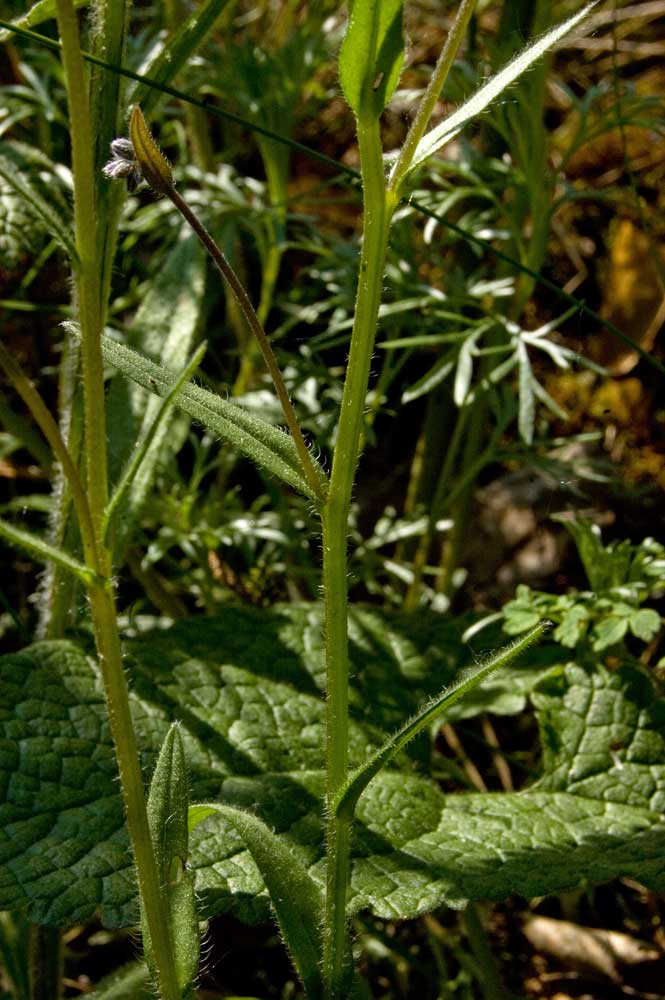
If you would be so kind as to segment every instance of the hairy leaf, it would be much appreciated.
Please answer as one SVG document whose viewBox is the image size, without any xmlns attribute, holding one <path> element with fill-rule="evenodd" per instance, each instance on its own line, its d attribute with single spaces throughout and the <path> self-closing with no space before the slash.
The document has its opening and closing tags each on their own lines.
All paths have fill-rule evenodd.
<svg viewBox="0 0 665 1000">
<path fill-rule="evenodd" d="M 409 169 L 412 170 L 444 146 L 472 120 L 480 114 L 502 93 L 519 78 L 539 59 L 586 17 L 595 3 L 588 5 L 567 20 L 556 26 L 526 48 L 502 70 L 495 75 L 460 107 L 424 136 L 418 145 L 412 162 Z"/>
<path fill-rule="evenodd" d="M 16 215 L 17 207 L 12 208 L 12 199 L 19 199 L 25 213 L 25 218 L 56 240 L 73 261 L 78 261 L 71 221 L 59 197 L 58 182 L 55 176 L 53 163 L 41 153 L 22 144 L 3 141 L 0 145 L 0 205 L 5 206 L 4 228 L 11 227 L 12 215 Z M 5 251 L 10 256 L 12 236 L 9 230 L 0 241 L 0 250 L 3 243 L 7 243 Z M 38 170 L 52 174 L 48 185 L 36 175 Z M 15 222 L 16 232 L 13 236 L 25 244 L 26 232 L 20 232 Z M 25 230 L 25 220 L 22 227 Z"/>
<path fill-rule="evenodd" d="M 601 669 L 570 664 L 548 673 L 534 695 L 541 728 L 543 775 L 534 786 L 513 794 L 443 794 L 435 783 L 416 774 L 409 759 L 375 777 L 358 803 L 349 911 L 367 907 L 385 918 L 409 917 L 445 903 L 461 906 L 467 899 L 542 895 L 627 875 L 661 892 L 665 887 L 665 854 L 662 817 L 665 791 L 665 706 L 642 673 L 626 666 L 611 674 Z M 194 619 L 128 643 L 134 714 L 148 771 L 173 718 L 180 720 L 193 798 L 251 812 L 272 830 L 320 887 L 324 881 L 322 805 L 325 781 L 321 768 L 324 709 L 321 697 L 320 620 L 311 607 L 271 611 L 228 608 L 218 619 Z M 137 919 L 135 889 L 101 685 L 96 664 L 71 642 L 46 642 L 0 660 L 0 788 L 0 907 L 28 909 L 33 920 L 65 924 L 88 917 L 98 906 L 107 925 L 126 924 Z M 355 721 L 351 727 L 351 764 L 357 767 L 393 726 L 394 715 L 407 710 L 409 691 L 426 687 L 432 665 L 425 662 L 434 637 L 431 615 L 411 621 L 410 632 L 398 617 L 356 611 L 351 645 Z M 215 814 L 197 825 L 190 835 L 191 860 L 204 914 L 232 910 L 246 921 L 266 918 L 269 904 L 264 880 L 243 838 L 226 818 Z M 367 642 L 362 623 L 368 613 L 373 622 Z"/>
<path fill-rule="evenodd" d="M 320 948 L 324 898 L 323 893 L 302 865 L 280 838 L 252 813 L 216 803 L 210 803 L 193 807 L 197 823 L 208 815 L 220 814 L 242 838 L 268 889 L 271 902 L 287 945 L 310 1000 L 316 1000 L 323 995 L 320 967 Z"/>
<path fill-rule="evenodd" d="M 339 75 L 344 94 L 357 119 L 377 118 L 389 100 L 399 80 L 404 56 L 404 42 L 402 32 L 402 14 L 403 0 L 354 0 L 350 5 L 350 15 L 349 24 L 339 57 Z"/>
<path fill-rule="evenodd" d="M 257 465 L 286 482 L 313 500 L 317 499 L 304 475 L 298 454 L 292 439 L 282 431 L 252 416 L 239 406 L 224 400 L 216 394 L 188 383 L 183 388 L 177 399 L 177 406 L 223 440 L 254 461 Z M 104 336 L 102 346 L 105 361 L 158 396 L 167 396 L 179 374 L 155 364 L 136 352 Z"/>
</svg>

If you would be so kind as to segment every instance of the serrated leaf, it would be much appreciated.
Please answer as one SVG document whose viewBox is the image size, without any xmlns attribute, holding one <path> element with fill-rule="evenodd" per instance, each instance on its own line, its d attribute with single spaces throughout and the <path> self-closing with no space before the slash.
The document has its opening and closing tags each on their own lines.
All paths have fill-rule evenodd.
<svg viewBox="0 0 665 1000">
<path fill-rule="evenodd" d="M 563 645 L 569 648 L 575 648 L 582 636 L 585 632 L 589 621 L 589 612 L 583 605 L 575 605 L 571 609 L 564 613 L 560 625 L 554 630 L 553 637 Z"/>
<path fill-rule="evenodd" d="M 525 49 L 501 71 L 496 74 L 459 108 L 423 137 L 418 145 L 409 170 L 412 170 L 444 146 L 453 138 L 472 120 L 480 114 L 502 93 L 521 76 L 540 58 L 576 27 L 588 14 L 595 4 L 591 3 L 567 20 L 556 26 Z"/>
<path fill-rule="evenodd" d="M 598 665 L 585 668 L 572 664 L 549 673 L 534 695 L 543 743 L 543 776 L 534 786 L 513 794 L 443 794 L 433 782 L 415 775 L 409 762 L 377 776 L 359 801 L 349 912 L 366 907 L 384 918 L 410 917 L 443 904 L 462 905 L 467 899 L 543 895 L 626 875 L 658 891 L 665 890 L 665 706 L 642 673 L 626 666 L 609 675 Z M 320 618 L 314 608 L 286 608 L 271 612 L 229 608 L 218 619 L 194 619 L 129 643 L 134 716 L 147 762 L 156 755 L 173 716 L 180 717 L 194 797 L 254 812 L 279 838 L 320 887 L 324 881 L 322 805 L 326 783 L 321 769 L 324 710 L 321 697 Z M 29 908 L 33 920 L 66 923 L 86 918 L 98 905 L 107 924 L 130 923 L 136 919 L 135 890 L 102 692 L 96 665 L 71 642 L 50 642 L 0 660 L 0 758 L 3 798 L 0 808 L 0 907 Z M 354 631 L 364 651 L 352 641 L 355 715 L 351 730 L 351 764 L 361 763 L 376 744 L 377 726 L 403 709 L 412 685 L 421 688 L 429 665 L 416 651 L 432 643 L 422 627 L 438 616 L 427 616 L 396 632 L 393 617 L 362 611 Z M 222 819 L 211 815 L 189 835 L 199 899 L 207 915 L 231 909 L 243 919 L 263 919 L 268 912 L 265 884 L 242 838 Z M 366 614 L 373 620 L 367 640 L 362 626 Z M 384 689 L 384 698 L 371 701 L 371 691 Z"/>
<path fill-rule="evenodd" d="M 313 500 L 318 499 L 305 478 L 297 451 L 291 438 L 282 431 L 244 411 L 241 407 L 225 400 L 213 393 L 189 383 L 183 387 L 177 399 L 177 406 L 227 443 L 235 447 L 259 466 L 286 482 Z M 178 374 L 156 364 L 134 351 L 104 336 L 102 340 L 102 349 L 105 361 L 140 385 L 159 396 L 168 395 Z"/>
<path fill-rule="evenodd" d="M 404 43 L 402 31 L 402 14 L 403 0 L 354 0 L 350 5 L 350 15 L 348 27 L 339 55 L 339 70 L 340 82 L 347 101 L 358 119 L 373 119 L 379 116 L 390 99 L 399 80 L 404 56 Z"/>
</svg>

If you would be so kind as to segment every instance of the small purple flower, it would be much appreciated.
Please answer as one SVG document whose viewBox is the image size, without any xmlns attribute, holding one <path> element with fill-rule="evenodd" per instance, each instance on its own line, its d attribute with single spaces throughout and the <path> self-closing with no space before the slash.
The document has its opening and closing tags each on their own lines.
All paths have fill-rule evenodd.
<svg viewBox="0 0 665 1000">
<path fill-rule="evenodd" d="M 103 174 L 111 179 L 119 179 L 126 178 L 129 192 L 133 192 L 143 180 L 141 169 L 136 159 L 134 150 L 131 140 L 124 138 L 117 138 L 111 141 L 110 148 L 112 156 L 102 169 Z"/>
</svg>

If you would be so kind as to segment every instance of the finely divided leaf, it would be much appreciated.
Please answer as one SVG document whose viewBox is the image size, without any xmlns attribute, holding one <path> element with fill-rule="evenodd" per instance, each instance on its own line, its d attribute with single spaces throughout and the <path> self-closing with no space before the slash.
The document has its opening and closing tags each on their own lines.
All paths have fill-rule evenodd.
<svg viewBox="0 0 665 1000">
<path fill-rule="evenodd" d="M 444 146 L 462 130 L 468 122 L 480 114 L 507 88 L 528 70 L 530 66 L 556 45 L 564 36 L 572 31 L 588 14 L 596 3 L 591 3 L 567 20 L 552 29 L 526 48 L 502 70 L 494 76 L 460 107 L 437 126 L 424 136 L 418 145 L 409 170 L 412 170 Z"/>
<path fill-rule="evenodd" d="M 355 0 L 350 6 L 350 17 L 346 35 L 340 52 L 339 63 L 340 80 L 345 97 L 357 118 L 370 120 L 379 116 L 390 99 L 399 80 L 404 56 L 404 41 L 402 31 L 402 14 L 403 0 Z"/>
</svg>

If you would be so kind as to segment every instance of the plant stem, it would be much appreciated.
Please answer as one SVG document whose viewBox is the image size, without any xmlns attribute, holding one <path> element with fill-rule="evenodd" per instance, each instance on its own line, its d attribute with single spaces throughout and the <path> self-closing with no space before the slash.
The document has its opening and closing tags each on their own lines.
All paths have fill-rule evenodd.
<svg viewBox="0 0 665 1000">
<path fill-rule="evenodd" d="M 83 380 L 86 471 L 86 486 L 95 543 L 95 571 L 102 580 L 91 583 L 88 593 L 127 818 L 127 823 L 137 868 L 138 882 L 154 950 L 158 987 L 163 1000 L 180 1000 L 169 923 L 163 911 L 161 889 L 147 817 L 143 780 L 123 667 L 111 577 L 111 554 L 101 541 L 107 493 L 106 423 L 101 342 L 102 323 L 101 290 L 102 277 L 99 272 L 97 239 L 98 231 L 95 194 L 93 129 L 90 112 L 88 82 L 81 53 L 77 18 L 72 0 L 57 0 L 56 7 L 71 125 L 76 245 L 78 256 L 76 279 L 81 337 L 81 361 Z"/>
<path fill-rule="evenodd" d="M 323 580 L 325 600 L 325 637 L 327 684 L 326 719 L 326 754 L 328 815 L 327 838 L 327 879 L 324 924 L 323 980 L 327 1000 L 343 995 L 347 954 L 346 899 L 350 867 L 350 820 L 333 815 L 332 804 L 348 775 L 348 726 L 347 537 L 349 508 L 359 453 L 364 410 L 379 309 L 390 219 L 394 205 L 386 197 L 379 126 L 374 120 L 368 124 L 357 123 L 364 196 L 363 238 L 353 330 L 328 496 L 322 514 L 323 536 Z"/>
<path fill-rule="evenodd" d="M 477 962 L 481 977 L 481 987 L 485 1000 L 505 1000 L 505 995 L 501 985 L 498 967 L 488 939 L 487 934 L 480 918 L 477 906 L 474 902 L 470 902 L 465 909 L 463 919 L 471 949 Z"/>
<path fill-rule="evenodd" d="M 476 4 L 476 0 L 461 0 L 453 22 L 417 112 L 390 175 L 389 190 L 399 193 L 403 181 L 409 169 L 417 146 L 424 134 L 436 104 L 454 61 Z"/>
<path fill-rule="evenodd" d="M 280 402 L 287 423 L 303 466 L 303 472 L 309 484 L 318 497 L 322 499 L 324 495 L 323 474 L 315 465 L 303 436 L 295 411 L 266 333 L 243 286 L 223 253 L 197 217 L 173 186 L 167 186 L 163 191 L 192 228 L 230 287 L 260 348 Z"/>
<path fill-rule="evenodd" d="M 62 995 L 63 954 L 60 928 L 40 925 L 31 925 L 29 938 L 30 964 L 30 1000 L 58 1000 Z"/>
</svg>

